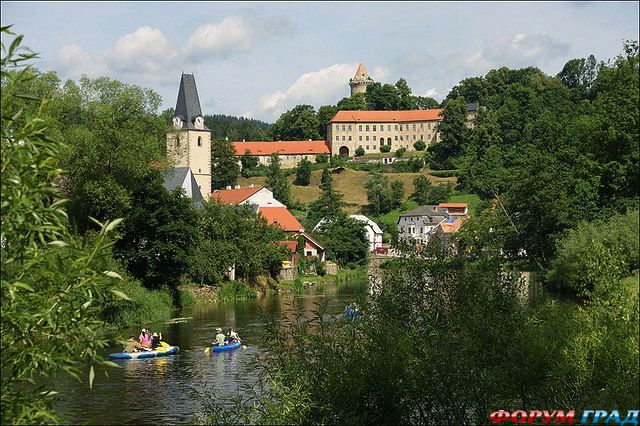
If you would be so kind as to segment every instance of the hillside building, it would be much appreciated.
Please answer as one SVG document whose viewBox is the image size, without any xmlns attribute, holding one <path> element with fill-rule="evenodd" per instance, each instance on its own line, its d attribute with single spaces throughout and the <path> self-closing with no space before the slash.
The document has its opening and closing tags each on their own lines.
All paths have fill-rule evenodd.
<svg viewBox="0 0 640 426">
<path fill-rule="evenodd" d="M 353 78 L 350 79 L 349 83 L 351 91 L 350 93 L 352 97 L 355 93 L 366 93 L 366 89 L 368 85 L 374 82 L 372 78 L 371 78 L 362 61 L 361 61 Z"/>
<path fill-rule="evenodd" d="M 242 156 L 248 151 L 250 155 L 257 157 L 259 164 L 264 165 L 270 164 L 272 154 L 278 154 L 282 168 L 290 168 L 297 167 L 298 163 L 304 159 L 314 163 L 316 155 L 322 154 L 331 155 L 330 147 L 325 140 L 309 140 L 307 141 L 275 141 L 271 142 L 257 141 L 237 141 L 231 142 L 235 150 L 237 156 Z"/>
<path fill-rule="evenodd" d="M 271 190 L 262 186 L 253 186 L 242 188 L 238 185 L 234 188 L 229 187 L 223 190 L 214 190 L 211 195 L 213 200 L 222 204 L 241 205 L 253 205 L 261 207 L 286 207 L 282 203 L 275 199 Z"/>
</svg>

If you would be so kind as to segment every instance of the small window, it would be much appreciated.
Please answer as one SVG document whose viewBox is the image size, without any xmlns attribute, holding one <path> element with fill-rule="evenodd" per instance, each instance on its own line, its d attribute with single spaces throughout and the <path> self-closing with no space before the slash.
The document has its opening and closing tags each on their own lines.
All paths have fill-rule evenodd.
<svg viewBox="0 0 640 426">
<path fill-rule="evenodd" d="M 373 131 L 376 131 L 377 127 L 376 125 L 373 125 Z"/>
<path fill-rule="evenodd" d="M 346 127 L 345 125 L 342 125 L 342 131 L 345 131 Z"/>
<path fill-rule="evenodd" d="M 351 141 L 352 141 L 352 136 L 350 136 L 352 135 L 348 136 L 348 140 Z"/>
<path fill-rule="evenodd" d="M 373 145 L 373 149 L 375 150 L 376 149 L 376 145 Z"/>
<path fill-rule="evenodd" d="M 342 141 L 345 141 L 345 136 L 342 136 Z"/>
<path fill-rule="evenodd" d="M 395 137 L 395 141 L 398 141 L 398 135 L 395 135 L 394 139 Z"/>
<path fill-rule="evenodd" d="M 306 255 L 308 256 L 312 256 L 312 251 L 306 251 Z"/>
<path fill-rule="evenodd" d="M 366 150 L 369 150 L 369 145 L 366 145 Z"/>
<path fill-rule="evenodd" d="M 424 130 L 424 123 L 420 123 L 420 130 Z"/>
<path fill-rule="evenodd" d="M 400 131 L 404 130 L 403 129 L 402 125 L 400 125 L 399 128 Z"/>
<path fill-rule="evenodd" d="M 387 131 L 391 131 L 391 125 L 388 125 L 387 127 Z"/>
<path fill-rule="evenodd" d="M 413 127 L 414 132 L 416 129 L 416 125 L 414 122 Z"/>
<path fill-rule="evenodd" d="M 359 139 L 359 141 L 362 141 L 362 137 L 360 134 Z"/>
<path fill-rule="evenodd" d="M 201 173 L 201 169 L 199 167 L 198 172 Z"/>
<path fill-rule="evenodd" d="M 398 128 L 398 125 L 395 125 L 395 129 L 397 132 Z"/>
<path fill-rule="evenodd" d="M 197 144 L 200 148 L 202 145 L 202 137 L 199 136 L 197 140 Z"/>
<path fill-rule="evenodd" d="M 176 147 L 179 147 L 180 145 L 180 136 L 176 136 L 175 143 Z"/>
<path fill-rule="evenodd" d="M 365 128 L 366 131 L 369 131 L 369 125 L 366 125 Z"/>
<path fill-rule="evenodd" d="M 366 139 L 366 141 L 369 141 L 369 137 L 367 134 Z"/>
<path fill-rule="evenodd" d="M 362 125 L 359 125 L 359 131 L 362 131 Z"/>
<path fill-rule="evenodd" d="M 350 131 L 352 131 L 352 127 L 350 124 L 348 127 L 349 132 Z"/>
<path fill-rule="evenodd" d="M 336 135 L 336 141 L 339 141 L 339 136 Z"/>
</svg>

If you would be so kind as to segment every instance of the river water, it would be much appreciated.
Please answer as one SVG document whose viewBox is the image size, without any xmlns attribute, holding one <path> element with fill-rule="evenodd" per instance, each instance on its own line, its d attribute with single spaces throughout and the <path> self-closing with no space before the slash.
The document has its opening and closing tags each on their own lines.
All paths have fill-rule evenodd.
<svg viewBox="0 0 640 426">
<path fill-rule="evenodd" d="M 75 424 L 192 423 L 200 412 L 201 403 L 193 390 L 207 388 L 214 390 L 217 395 L 234 396 L 247 384 L 255 383 L 256 377 L 251 362 L 261 350 L 260 342 L 265 333 L 263 315 L 279 317 L 292 309 L 294 303 L 302 307 L 303 312 L 312 313 L 320 302 L 328 301 L 328 314 L 341 315 L 346 303 L 366 296 L 369 287 L 365 279 L 335 284 L 327 284 L 309 288 L 300 296 L 290 294 L 268 295 L 257 299 L 195 306 L 183 309 L 177 316 L 191 319 L 182 322 L 150 324 L 146 326 L 153 331 L 162 332 L 164 340 L 181 348 L 178 354 L 157 359 L 122 361 L 120 369 L 109 368 L 107 378 L 102 370 L 97 370 L 92 391 L 87 385 L 61 374 L 57 382 L 57 389 L 64 398 L 58 405 L 58 413 L 64 416 L 65 422 Z M 203 350 L 213 339 L 215 327 L 234 327 L 247 347 L 226 353 L 204 354 Z M 137 328 L 122 331 L 121 336 L 138 335 L 141 329 Z M 121 346 L 114 346 L 104 353 L 121 352 Z"/>
</svg>

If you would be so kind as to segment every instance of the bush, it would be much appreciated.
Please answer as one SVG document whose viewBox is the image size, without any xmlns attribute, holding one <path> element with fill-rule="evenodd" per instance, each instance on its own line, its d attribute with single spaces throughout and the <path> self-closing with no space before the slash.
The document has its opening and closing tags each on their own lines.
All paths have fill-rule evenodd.
<svg viewBox="0 0 640 426">
<path fill-rule="evenodd" d="M 365 150 L 361 147 L 363 146 L 359 146 L 355 151 L 355 155 L 356 157 L 360 157 L 364 155 L 365 154 Z"/>
<path fill-rule="evenodd" d="M 387 145 L 381 145 L 379 149 L 380 149 L 380 152 L 385 153 L 387 153 L 391 151 L 391 146 Z"/>
<path fill-rule="evenodd" d="M 459 170 L 433 170 L 429 173 L 433 176 L 438 177 L 454 177 L 458 176 L 459 172 Z"/>
<path fill-rule="evenodd" d="M 218 289 L 217 296 L 220 301 L 240 299 L 257 298 L 257 292 L 244 283 L 239 281 L 230 281 L 225 283 Z"/>
<path fill-rule="evenodd" d="M 319 154 L 315 156 L 315 162 L 318 163 L 327 163 L 328 161 L 328 155 L 326 154 Z"/>
<path fill-rule="evenodd" d="M 403 157 L 407 150 L 406 148 L 402 147 L 398 149 L 397 149 L 395 153 L 396 158 L 401 158 Z"/>
<path fill-rule="evenodd" d="M 307 159 L 302 159 L 298 165 L 296 171 L 296 175 L 295 184 L 301 186 L 308 186 L 310 181 L 311 173 L 311 164 Z"/>
<path fill-rule="evenodd" d="M 173 299 L 168 289 L 152 290 L 145 289 L 140 282 L 129 277 L 125 277 L 125 279 L 116 286 L 117 290 L 128 296 L 131 300 L 126 300 L 122 299 L 113 301 L 104 305 L 102 315 L 106 322 L 121 327 L 137 324 L 142 324 L 161 321 L 171 318 L 173 307 Z M 184 296 L 185 303 L 188 296 Z"/>
<path fill-rule="evenodd" d="M 413 144 L 414 149 L 417 151 L 424 151 L 426 148 L 426 144 L 424 141 L 420 140 L 419 140 Z"/>
</svg>

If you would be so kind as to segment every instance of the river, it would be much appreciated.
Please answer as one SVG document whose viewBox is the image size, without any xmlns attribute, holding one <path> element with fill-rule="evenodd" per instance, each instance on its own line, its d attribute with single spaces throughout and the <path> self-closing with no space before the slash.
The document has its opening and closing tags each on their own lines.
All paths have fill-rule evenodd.
<svg viewBox="0 0 640 426">
<path fill-rule="evenodd" d="M 261 351 L 260 342 L 265 333 L 262 312 L 268 315 L 281 315 L 292 308 L 292 303 L 300 304 L 304 312 L 313 312 L 321 301 L 328 301 L 328 314 L 342 314 L 346 302 L 366 297 L 368 289 L 366 279 L 310 287 L 301 295 L 284 294 L 268 295 L 255 299 L 213 304 L 199 305 L 183 309 L 177 316 L 190 319 L 183 322 L 148 324 L 147 328 L 162 333 L 167 343 L 180 346 L 180 352 L 174 356 L 155 359 L 124 361 L 120 363 L 122 368 L 108 368 L 108 378 L 102 370 L 97 370 L 93 389 L 61 373 L 56 387 L 63 399 L 56 407 L 67 423 L 78 424 L 192 423 L 200 412 L 200 402 L 193 389 L 202 389 L 205 385 L 219 395 L 234 396 L 242 389 L 243 385 L 255 382 L 256 378 L 250 361 Z M 247 347 L 226 353 L 204 354 L 203 350 L 213 338 L 215 327 L 234 327 Z M 140 333 L 140 327 L 122 330 L 121 337 Z M 114 346 L 104 353 L 121 352 L 121 346 Z"/>
</svg>

